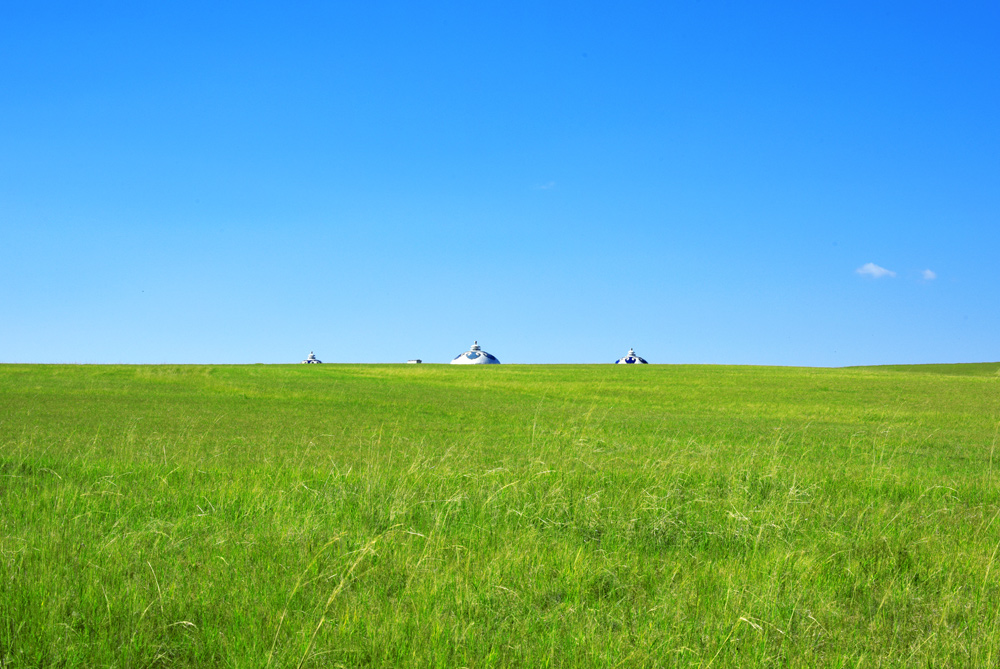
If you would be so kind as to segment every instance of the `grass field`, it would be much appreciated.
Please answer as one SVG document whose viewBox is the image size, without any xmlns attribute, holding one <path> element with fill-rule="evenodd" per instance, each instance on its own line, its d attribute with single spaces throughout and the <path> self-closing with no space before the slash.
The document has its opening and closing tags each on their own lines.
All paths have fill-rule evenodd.
<svg viewBox="0 0 1000 669">
<path fill-rule="evenodd" d="M 996 666 L 1000 661 L 1000 451 L 1000 364 L 834 369 L 686 366 L 565 366 L 329 365 L 290 366 L 0 366 L 0 666 L 235 666 L 519 666 Z"/>
</svg>

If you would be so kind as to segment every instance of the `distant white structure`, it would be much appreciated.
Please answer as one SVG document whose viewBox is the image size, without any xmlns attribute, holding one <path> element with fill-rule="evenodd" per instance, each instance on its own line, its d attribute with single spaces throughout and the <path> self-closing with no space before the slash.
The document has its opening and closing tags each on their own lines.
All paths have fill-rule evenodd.
<svg viewBox="0 0 1000 669">
<path fill-rule="evenodd" d="M 307 359 L 303 360 L 301 364 L 320 364 L 323 362 L 316 358 L 315 354 L 311 351 Z"/>
<path fill-rule="evenodd" d="M 409 364 L 419 364 L 423 363 L 421 359 L 411 359 L 406 362 Z"/>
<path fill-rule="evenodd" d="M 461 354 L 452 360 L 450 364 L 500 364 L 500 361 L 494 356 L 482 350 L 476 340 L 468 351 Z"/>
<path fill-rule="evenodd" d="M 630 348 L 627 354 L 623 357 L 617 360 L 615 364 L 648 364 L 646 360 L 640 357 L 635 353 L 634 349 Z"/>
</svg>

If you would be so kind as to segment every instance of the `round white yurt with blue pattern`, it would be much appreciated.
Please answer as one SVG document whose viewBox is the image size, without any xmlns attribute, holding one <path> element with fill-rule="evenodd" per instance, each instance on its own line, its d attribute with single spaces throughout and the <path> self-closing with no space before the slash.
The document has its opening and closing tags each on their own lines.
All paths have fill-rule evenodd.
<svg viewBox="0 0 1000 669">
<path fill-rule="evenodd" d="M 469 350 L 454 358 L 450 364 L 500 364 L 500 361 L 494 356 L 482 350 L 476 340 Z"/>
<path fill-rule="evenodd" d="M 628 353 L 623 357 L 617 360 L 615 364 L 648 364 L 646 360 L 640 357 L 630 348 Z"/>
</svg>

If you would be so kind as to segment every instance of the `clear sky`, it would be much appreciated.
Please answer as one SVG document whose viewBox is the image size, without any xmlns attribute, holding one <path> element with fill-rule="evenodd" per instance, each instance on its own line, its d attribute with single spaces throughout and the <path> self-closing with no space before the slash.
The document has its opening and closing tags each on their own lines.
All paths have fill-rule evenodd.
<svg viewBox="0 0 1000 669">
<path fill-rule="evenodd" d="M 312 351 L 328 362 L 447 362 L 475 340 L 505 363 L 611 362 L 632 347 L 652 363 L 836 365 L 1000 361 L 1000 3 L 696 2 L 49 3 L 41 1 L 0 4 L 0 362 L 157 363 L 296 363 Z"/>
</svg>

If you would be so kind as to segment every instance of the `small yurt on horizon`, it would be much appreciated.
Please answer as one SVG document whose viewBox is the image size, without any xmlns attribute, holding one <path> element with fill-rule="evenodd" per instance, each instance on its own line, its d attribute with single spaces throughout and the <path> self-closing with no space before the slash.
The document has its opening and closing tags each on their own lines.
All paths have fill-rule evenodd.
<svg viewBox="0 0 1000 669">
<path fill-rule="evenodd" d="M 627 354 L 623 357 L 615 361 L 615 364 L 649 364 L 646 360 L 636 354 L 634 349 L 630 348 Z"/>
<path fill-rule="evenodd" d="M 450 364 L 501 364 L 499 360 L 491 354 L 482 350 L 477 341 L 476 340 L 469 350 L 455 357 Z"/>
</svg>

